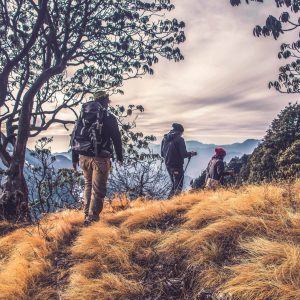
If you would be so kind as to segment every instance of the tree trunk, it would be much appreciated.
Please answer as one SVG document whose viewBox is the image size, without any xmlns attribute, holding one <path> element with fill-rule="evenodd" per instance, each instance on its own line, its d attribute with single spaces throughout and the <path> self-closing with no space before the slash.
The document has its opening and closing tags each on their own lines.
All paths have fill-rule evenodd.
<svg viewBox="0 0 300 300">
<path fill-rule="evenodd" d="M 28 189 L 24 175 L 24 171 L 26 148 L 30 132 L 30 118 L 32 110 L 34 97 L 35 93 L 29 92 L 25 95 L 23 102 L 23 106 L 20 114 L 19 127 L 18 133 L 14 150 L 9 167 L 7 171 L 7 179 L 4 185 L 3 193 L 0 199 L 0 204 L 2 208 L 1 214 L 1 218 L 16 222 L 28 220 L 30 219 L 28 207 Z"/>
<path fill-rule="evenodd" d="M 23 172 L 23 166 L 24 164 L 13 157 L 12 162 L 8 170 L 7 175 L 7 180 L 4 186 L 3 194 L 0 199 L 1 209 L 1 218 L 11 221 L 16 222 L 30 221 L 30 217 L 28 207 L 28 190 L 25 178 Z"/>
<path fill-rule="evenodd" d="M 3 218 L 14 221 L 29 219 L 28 200 L 28 190 L 25 178 L 24 177 L 24 169 L 26 149 L 27 144 L 30 133 L 30 122 L 33 108 L 34 98 L 37 93 L 46 81 L 48 81 L 51 77 L 60 73 L 65 69 L 66 63 L 60 64 L 46 70 L 39 76 L 31 87 L 24 96 L 22 107 L 19 118 L 18 133 L 12 157 L 8 171 L 7 181 L 4 186 L 3 194 L 0 198 L 0 206 L 2 206 L 2 210 L 0 218 Z"/>
<path fill-rule="evenodd" d="M 9 167 L 7 171 L 7 179 L 4 185 L 3 195 L 0 198 L 0 205 L 2 206 L 1 217 L 2 218 L 15 222 L 28 220 L 30 219 L 28 205 L 28 189 L 24 175 L 24 171 L 26 148 L 30 132 L 30 122 L 35 94 L 37 89 L 31 89 L 24 96 L 22 109 L 20 113 L 18 129 L 18 133 L 14 150 Z"/>
</svg>

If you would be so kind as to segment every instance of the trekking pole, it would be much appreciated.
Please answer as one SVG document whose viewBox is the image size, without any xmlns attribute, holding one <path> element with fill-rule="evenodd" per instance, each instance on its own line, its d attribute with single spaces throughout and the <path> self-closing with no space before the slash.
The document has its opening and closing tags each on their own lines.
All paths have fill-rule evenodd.
<svg viewBox="0 0 300 300">
<path fill-rule="evenodd" d="M 184 175 L 187 170 L 188 167 L 190 163 L 192 157 L 191 155 L 188 159 L 188 162 L 185 168 L 183 175 Z"/>
</svg>

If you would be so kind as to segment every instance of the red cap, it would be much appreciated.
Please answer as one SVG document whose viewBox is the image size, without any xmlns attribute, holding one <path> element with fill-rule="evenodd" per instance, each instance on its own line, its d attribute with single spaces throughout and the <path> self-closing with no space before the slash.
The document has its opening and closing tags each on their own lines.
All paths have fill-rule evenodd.
<svg viewBox="0 0 300 300">
<path fill-rule="evenodd" d="M 219 147 L 217 148 L 215 148 L 215 155 L 218 156 L 222 157 L 226 156 L 226 152 L 223 148 Z"/>
</svg>

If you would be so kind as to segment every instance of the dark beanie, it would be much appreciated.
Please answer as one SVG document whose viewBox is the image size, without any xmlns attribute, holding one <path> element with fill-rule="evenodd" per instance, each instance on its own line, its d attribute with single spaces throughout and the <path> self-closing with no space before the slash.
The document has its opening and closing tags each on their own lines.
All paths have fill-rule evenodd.
<svg viewBox="0 0 300 300">
<path fill-rule="evenodd" d="M 180 132 L 184 132 L 184 128 L 181 124 L 175 123 L 173 123 L 172 126 L 172 128 L 176 131 Z"/>
</svg>

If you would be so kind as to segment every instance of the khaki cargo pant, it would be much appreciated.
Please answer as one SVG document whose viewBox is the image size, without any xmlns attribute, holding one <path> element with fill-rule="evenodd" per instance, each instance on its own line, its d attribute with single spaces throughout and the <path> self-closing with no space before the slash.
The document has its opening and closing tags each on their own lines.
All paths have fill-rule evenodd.
<svg viewBox="0 0 300 300">
<path fill-rule="evenodd" d="M 93 157 L 89 157 L 81 155 L 80 158 L 80 166 L 83 171 L 85 180 L 84 203 L 84 212 L 86 217 L 90 220 L 99 220 L 99 216 L 103 208 L 104 199 L 106 195 L 107 189 L 107 182 L 110 170 L 110 158 Z"/>
</svg>

